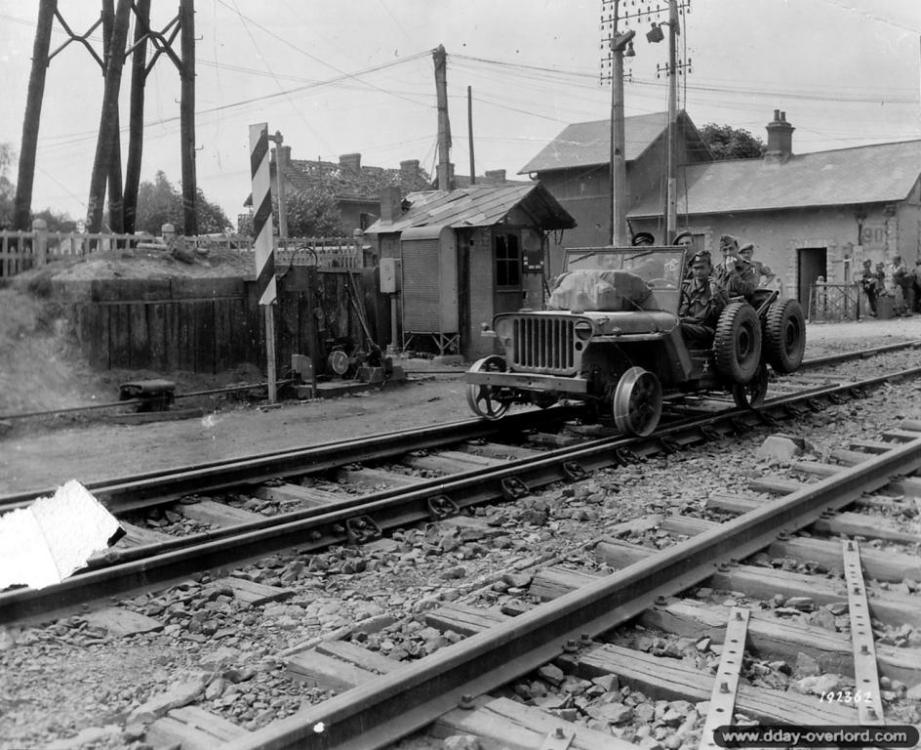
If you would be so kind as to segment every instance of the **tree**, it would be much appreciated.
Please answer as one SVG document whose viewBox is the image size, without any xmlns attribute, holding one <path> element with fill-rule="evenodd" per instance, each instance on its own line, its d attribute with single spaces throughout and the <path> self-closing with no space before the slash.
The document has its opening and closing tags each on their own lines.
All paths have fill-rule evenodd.
<svg viewBox="0 0 921 750">
<path fill-rule="evenodd" d="M 11 225 L 13 217 L 15 192 L 15 187 L 8 176 L 9 171 L 15 158 L 15 153 L 10 143 L 0 143 L 0 228 L 5 228 Z"/>
<path fill-rule="evenodd" d="M 45 220 L 48 231 L 55 232 L 72 232 L 76 231 L 77 222 L 66 213 L 55 212 L 50 207 L 33 214 L 33 220 L 38 219 Z"/>
<path fill-rule="evenodd" d="M 723 160 L 747 158 L 760 158 L 764 153 L 767 147 L 762 140 L 754 136 L 747 130 L 734 128 L 729 125 L 718 125 L 714 123 L 707 123 L 699 131 L 702 138 L 709 148 L 715 160 Z"/>
<path fill-rule="evenodd" d="M 347 233 L 341 226 L 341 217 L 335 195 L 331 189 L 318 185 L 286 196 L 288 235 L 292 237 L 307 237 L 340 236 Z M 277 210 L 274 217 L 277 223 Z"/>
<path fill-rule="evenodd" d="M 170 182 L 162 171 L 157 171 L 154 182 L 141 182 L 139 186 L 137 205 L 136 230 L 158 235 L 164 222 L 173 224 L 180 229 L 184 222 L 182 195 Z M 198 188 L 196 206 L 200 234 L 222 232 L 229 222 L 221 208 L 209 202 L 202 191 Z"/>
</svg>

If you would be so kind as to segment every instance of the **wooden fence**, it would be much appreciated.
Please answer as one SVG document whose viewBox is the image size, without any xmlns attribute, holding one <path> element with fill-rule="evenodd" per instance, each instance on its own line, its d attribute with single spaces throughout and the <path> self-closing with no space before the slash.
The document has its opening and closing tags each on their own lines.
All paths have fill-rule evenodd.
<svg viewBox="0 0 921 750">
<path fill-rule="evenodd" d="M 0 231 L 0 277 L 9 277 L 58 259 L 136 248 L 141 244 L 157 243 L 158 239 L 146 234 L 130 234 L 55 232 L 48 231 L 41 226 L 43 220 L 37 220 L 32 231 Z M 353 237 L 332 238 L 291 238 L 280 241 L 276 250 L 276 266 L 283 268 L 293 265 L 359 270 L 365 265 L 362 247 Z M 202 235 L 184 238 L 189 246 L 253 253 L 252 237 L 237 235 Z"/>
<path fill-rule="evenodd" d="M 241 279 L 176 278 L 151 280 L 97 280 L 70 287 L 72 316 L 81 346 L 94 369 L 151 370 L 164 373 L 180 370 L 214 374 L 248 361 L 266 372 L 266 353 L 263 317 L 254 282 Z M 363 306 L 372 341 L 383 349 L 390 338 L 387 298 L 377 292 L 380 279 L 376 268 L 354 272 L 344 268 L 293 267 L 279 276 L 277 304 L 273 307 L 275 314 L 277 369 L 281 374 L 290 364 L 292 354 L 306 354 L 312 359 L 316 374 L 326 371 L 326 358 L 333 345 L 367 349 L 367 336 L 354 309 L 357 304 Z"/>
</svg>

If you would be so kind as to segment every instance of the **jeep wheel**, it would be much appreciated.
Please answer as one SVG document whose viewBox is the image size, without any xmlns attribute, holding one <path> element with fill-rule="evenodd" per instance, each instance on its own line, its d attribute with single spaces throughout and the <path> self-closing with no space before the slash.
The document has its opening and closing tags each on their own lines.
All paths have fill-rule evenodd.
<svg viewBox="0 0 921 750">
<path fill-rule="evenodd" d="M 757 313 L 747 302 L 731 302 L 720 314 L 715 334 L 713 348 L 716 370 L 734 383 L 747 384 L 755 376 L 761 357 L 762 330 Z"/>
<path fill-rule="evenodd" d="M 774 370 L 782 374 L 792 373 L 798 369 L 802 361 L 805 348 L 805 320 L 800 304 L 794 299 L 776 300 L 767 310 L 764 328 L 765 340 L 765 358 Z"/>
<path fill-rule="evenodd" d="M 658 424 L 662 411 L 662 389 L 658 378 L 651 372 L 635 366 L 627 370 L 618 382 L 612 401 L 612 410 L 617 428 L 623 433 L 639 436 L 646 436 L 652 433 Z"/>
<path fill-rule="evenodd" d="M 499 419 L 506 414 L 510 407 L 512 398 L 503 388 L 482 384 L 469 384 L 466 389 L 467 402 L 473 412 L 478 416 L 493 420 Z M 497 355 L 490 355 L 475 362 L 470 369 L 471 372 L 505 372 L 507 368 L 504 358 Z"/>
<path fill-rule="evenodd" d="M 732 387 L 732 393 L 735 404 L 740 408 L 758 408 L 763 405 L 768 386 L 768 376 L 767 367 L 762 363 L 758 368 L 755 375 L 749 383 L 745 384 L 734 383 Z"/>
</svg>

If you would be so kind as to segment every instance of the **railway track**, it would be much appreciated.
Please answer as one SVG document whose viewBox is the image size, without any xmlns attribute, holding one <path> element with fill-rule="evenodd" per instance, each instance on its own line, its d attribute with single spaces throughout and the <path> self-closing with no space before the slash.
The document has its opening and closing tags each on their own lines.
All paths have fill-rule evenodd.
<svg viewBox="0 0 921 750">
<path fill-rule="evenodd" d="M 921 576 L 920 535 L 871 514 L 880 509 L 918 512 L 918 503 L 903 499 L 906 489 L 921 496 L 921 478 L 904 478 L 921 468 L 921 421 L 911 421 L 877 441 L 858 442 L 838 454 L 841 465 L 805 461 L 792 469 L 819 481 L 760 481 L 752 490 L 777 494 L 777 498 L 726 496 L 710 498 L 706 509 L 735 516 L 723 522 L 684 516 L 645 519 L 624 525 L 622 535 L 641 539 L 650 531 L 661 545 L 664 531 L 669 543 L 665 550 L 611 536 L 595 545 L 596 555 L 616 571 L 605 575 L 559 566 L 542 568 L 528 575 L 530 596 L 547 602 L 511 616 L 496 608 L 455 603 L 425 613 L 427 625 L 465 634 L 465 639 L 410 664 L 390 660 L 352 641 L 328 642 L 298 657 L 294 669 L 319 683 L 348 689 L 326 702 L 227 744 L 228 748 L 382 747 L 434 722 L 436 735 L 473 734 L 484 746 L 535 747 L 627 747 L 600 729 L 631 723 L 639 694 L 669 703 L 682 702 L 692 719 L 672 707 L 666 728 L 685 727 L 685 737 L 709 747 L 705 730 L 735 722 L 734 715 L 757 723 L 881 726 L 893 707 L 908 710 L 921 691 L 921 596 L 907 584 L 899 591 L 889 587 Z M 756 666 L 795 663 L 798 658 L 818 665 L 815 679 L 801 679 L 792 695 L 758 681 Z M 644 634 L 605 635 L 637 617 Z M 721 606 L 711 602 L 713 592 L 726 592 Z M 841 512 L 857 502 L 866 513 Z M 657 715 L 643 699 L 648 723 Z M 671 649 L 682 636 L 691 643 Z M 650 637 L 652 630 L 672 636 Z"/>
<path fill-rule="evenodd" d="M 488 727 L 502 726 L 545 744 L 561 731 L 574 748 L 598 740 L 593 734 L 614 709 L 585 722 L 591 704 L 560 688 L 564 684 L 600 700 L 612 662 L 623 663 L 636 644 L 602 636 L 630 619 L 686 639 L 701 628 L 714 645 L 703 652 L 710 663 L 719 656 L 722 608 L 730 597 L 745 605 L 768 592 L 784 591 L 783 610 L 788 600 L 811 598 L 817 611 L 841 603 L 839 595 L 812 591 L 812 583 L 785 581 L 786 590 L 777 587 L 778 570 L 758 579 L 748 568 L 767 568 L 763 558 L 793 560 L 802 568 L 835 570 L 834 551 L 816 546 L 815 535 L 841 533 L 869 537 L 874 523 L 849 516 L 831 520 L 828 510 L 858 504 L 861 512 L 906 509 L 897 498 L 867 500 L 865 495 L 887 485 L 896 497 L 917 489 L 903 476 L 917 470 L 919 425 L 909 422 L 901 430 L 841 451 L 838 467 L 813 462 L 796 468 L 812 482 L 800 488 L 778 478 L 753 487 L 757 492 L 794 492 L 768 505 L 763 497 L 711 496 L 702 517 L 657 517 L 631 523 L 590 545 L 595 563 L 580 571 L 565 556 L 539 569 L 522 567 L 492 581 L 473 603 L 458 602 L 426 612 L 425 627 L 440 630 L 446 642 L 466 638 L 410 664 L 362 648 L 377 638 L 374 622 L 293 653 L 291 675 L 340 694 L 263 730 L 215 735 L 235 747 L 380 747 L 435 721 L 440 733 L 479 733 L 485 746 L 510 739 L 490 739 Z M 635 471 L 637 463 L 709 441 L 770 429 L 872 389 L 892 378 L 917 377 L 917 368 L 857 382 L 823 375 L 803 377 L 795 389 L 776 388 L 762 411 L 737 410 L 721 399 L 689 399 L 670 405 L 670 421 L 648 439 L 626 439 L 592 428 L 560 438 L 522 421 L 506 433 L 515 444 L 497 448 L 494 435 L 470 434 L 462 438 L 471 456 L 495 460 L 447 476 L 415 477 L 412 485 L 336 497 L 334 502 L 225 529 L 127 551 L 45 592 L 12 591 L 0 597 L 0 618 L 45 617 L 57 608 L 154 587 L 211 567 L 227 567 L 294 544 L 302 554 L 346 542 L 382 543 L 383 531 L 430 520 L 486 534 L 476 518 L 454 515 L 489 500 L 514 498 L 561 479 L 576 486 L 598 470 Z M 652 660 L 658 645 L 627 660 L 633 670 L 616 677 L 622 693 L 616 702 L 610 689 L 602 696 L 623 706 L 643 693 L 671 701 L 701 702 L 701 675 L 691 669 L 669 684 L 661 665 Z M 914 569 L 893 550 L 911 544 L 912 534 L 878 540 L 893 547 L 884 554 L 859 546 L 866 574 L 889 586 L 908 580 Z M 912 687 L 919 682 L 915 652 L 894 654 L 886 643 L 876 647 L 881 696 L 893 684 Z M 876 583 L 869 585 L 872 616 L 893 632 L 915 622 L 904 614 L 919 601 L 880 605 Z M 764 720 L 791 710 L 791 700 L 769 702 L 773 715 L 743 689 L 736 713 Z M 839 636 L 831 657 L 797 630 L 791 642 L 827 664 L 845 665 Z M 783 638 L 762 623 L 757 611 L 749 615 L 749 637 L 760 652 Z M 488 606 L 499 583 L 526 598 L 549 600 L 542 606 Z M 433 455 L 436 448 L 453 442 L 430 434 L 431 446 L 408 451 L 443 467 L 464 457 Z M 513 683 L 519 699 L 536 683 L 545 683 L 547 695 L 512 701 L 502 686 Z M 781 536 L 811 524 L 810 541 L 778 539 L 777 520 L 783 520 Z M 840 723 L 852 715 L 828 703 L 816 716 Z M 204 718 L 177 710 L 175 720 L 191 734 Z M 338 462 L 329 454 L 325 472 L 349 462 L 345 444 L 340 444 Z M 408 446 L 386 445 L 387 435 L 378 448 L 388 462 Z M 700 597 L 701 588 L 736 592 L 716 602 Z M 788 646 L 771 646 L 779 660 L 795 657 Z M 899 698 L 889 695 L 879 712 L 890 711 Z M 540 439 L 523 448 L 519 439 L 530 434 Z M 155 506 L 156 491 L 151 489 L 143 507 Z M 536 709 L 555 700 L 560 703 L 548 713 Z M 141 480 L 153 487 L 161 477 L 150 474 Z M 737 519 L 714 526 L 728 514 L 741 514 Z M 691 586 L 694 598 L 677 598 Z M 701 729 L 693 723 L 685 728 L 692 735 Z M 608 567 L 618 572 L 596 579 Z"/>
<path fill-rule="evenodd" d="M 391 529 L 413 523 L 439 520 L 485 502 L 522 497 L 537 488 L 559 481 L 575 481 L 602 467 L 628 464 L 646 456 L 800 417 L 807 411 L 822 408 L 820 402 L 837 402 L 896 377 L 913 377 L 921 371 L 916 369 L 855 382 L 822 375 L 798 375 L 773 384 L 763 410 L 737 410 L 727 398 L 693 396 L 668 404 L 661 428 L 649 438 L 628 438 L 602 426 L 579 427 L 570 421 L 579 411 L 566 408 L 521 413 L 500 421 L 466 420 L 423 430 L 412 430 L 224 462 L 88 485 L 119 518 L 129 534 L 122 544 L 93 559 L 89 570 L 43 590 L 21 589 L 0 593 L 0 623 L 66 613 L 72 607 L 117 594 L 159 586 L 203 570 L 236 565 L 294 546 L 307 553 L 337 545 L 371 541 Z M 195 532 L 170 535 L 132 523 L 132 511 L 168 505 L 175 520 L 196 522 Z M 265 515 L 197 495 L 243 486 L 244 497 L 254 495 L 267 504 L 297 509 Z M 338 482 L 307 486 L 279 481 L 279 477 L 329 474 L 332 470 Z M 22 505 L 41 493 L 26 493 L 0 498 L 0 509 Z M 544 432 L 552 427 L 567 428 L 567 434 Z M 373 468 L 374 463 L 383 461 L 385 468 Z"/>
</svg>

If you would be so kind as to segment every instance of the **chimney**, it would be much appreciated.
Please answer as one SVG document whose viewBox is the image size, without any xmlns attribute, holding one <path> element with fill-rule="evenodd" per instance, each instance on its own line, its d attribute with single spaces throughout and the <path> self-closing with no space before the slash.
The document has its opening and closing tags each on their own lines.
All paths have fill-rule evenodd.
<svg viewBox="0 0 921 750">
<path fill-rule="evenodd" d="M 785 163 L 792 154 L 792 135 L 794 127 L 786 121 L 785 112 L 774 109 L 774 120 L 766 125 L 768 142 L 764 158 L 767 163 Z"/>
<path fill-rule="evenodd" d="M 361 171 L 361 153 L 351 153 L 349 154 L 344 154 L 339 156 L 339 165 L 343 170 L 347 170 L 358 176 Z"/>
<path fill-rule="evenodd" d="M 400 162 L 400 184 L 404 193 L 417 189 L 417 185 L 419 172 L 419 159 L 413 160 L 405 160 Z"/>
<path fill-rule="evenodd" d="M 278 147 L 278 160 L 280 165 L 284 167 L 290 165 L 291 157 L 291 146 L 282 145 Z"/>
<path fill-rule="evenodd" d="M 391 224 L 400 219 L 402 215 L 402 194 L 399 186 L 389 186 L 384 188 L 380 196 L 380 218 L 383 223 L 387 224 Z"/>
<path fill-rule="evenodd" d="M 485 173 L 485 183 L 493 185 L 500 185 L 506 182 L 506 169 L 499 169 L 497 170 L 487 170 Z"/>
</svg>

